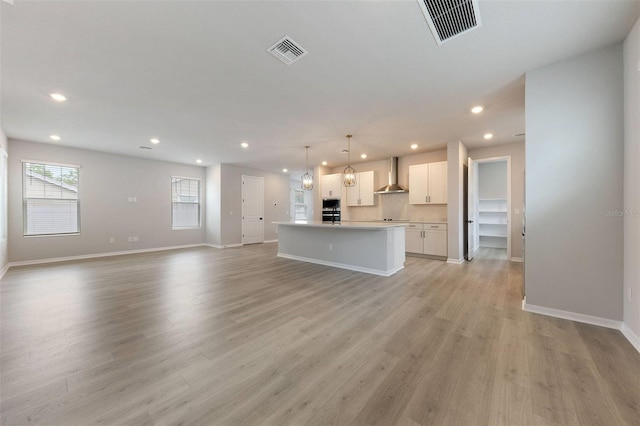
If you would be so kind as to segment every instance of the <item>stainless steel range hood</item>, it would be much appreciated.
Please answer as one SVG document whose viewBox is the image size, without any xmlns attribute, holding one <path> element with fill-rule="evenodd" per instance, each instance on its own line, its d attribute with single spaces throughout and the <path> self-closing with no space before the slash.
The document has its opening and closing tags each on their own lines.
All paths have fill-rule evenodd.
<svg viewBox="0 0 640 426">
<path fill-rule="evenodd" d="M 398 185 L 398 157 L 391 157 L 389 160 L 389 165 L 388 184 L 374 192 L 377 194 L 402 193 L 409 192 L 402 187 Z"/>
</svg>

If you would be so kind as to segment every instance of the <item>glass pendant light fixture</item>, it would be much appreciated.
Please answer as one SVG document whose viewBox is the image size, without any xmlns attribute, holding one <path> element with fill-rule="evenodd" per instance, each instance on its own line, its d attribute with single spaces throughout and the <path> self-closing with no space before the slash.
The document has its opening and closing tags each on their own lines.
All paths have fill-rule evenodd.
<svg viewBox="0 0 640 426">
<path fill-rule="evenodd" d="M 348 140 L 348 147 L 347 151 L 348 157 L 348 163 L 347 167 L 343 171 L 343 185 L 346 187 L 351 187 L 356 185 L 356 170 L 351 166 L 350 161 L 350 141 L 353 135 L 348 134 L 346 136 Z"/>
<path fill-rule="evenodd" d="M 308 158 L 308 153 L 310 146 L 305 146 L 306 152 L 306 173 L 302 176 L 301 187 L 304 190 L 311 191 L 313 188 L 313 176 L 309 173 Z"/>
</svg>

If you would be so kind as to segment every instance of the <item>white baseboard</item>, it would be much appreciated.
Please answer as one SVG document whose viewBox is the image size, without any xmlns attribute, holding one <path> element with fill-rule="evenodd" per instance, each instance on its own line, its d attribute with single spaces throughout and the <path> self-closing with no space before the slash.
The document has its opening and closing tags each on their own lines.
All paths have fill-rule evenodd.
<svg viewBox="0 0 640 426">
<path fill-rule="evenodd" d="M 523 259 L 520 257 L 511 257 L 509 260 L 513 262 L 523 262 Z"/>
<path fill-rule="evenodd" d="M 622 323 L 622 326 L 620 330 L 622 333 L 627 339 L 635 348 L 639 353 L 640 351 L 640 337 L 634 333 L 634 331 L 629 328 L 625 323 Z"/>
<path fill-rule="evenodd" d="M 446 262 L 446 263 L 455 264 L 462 264 L 465 262 L 464 258 L 458 259 L 456 259 L 448 258 Z"/>
<path fill-rule="evenodd" d="M 372 274 L 381 276 L 388 277 L 394 274 L 400 270 L 404 268 L 404 265 L 392 270 L 380 270 L 349 265 L 340 263 L 327 261 L 282 253 L 278 253 L 276 256 L 288 259 L 307 262 L 312 263 L 344 269 Z"/>
<path fill-rule="evenodd" d="M 132 254 L 172 250 L 197 247 L 208 246 L 208 244 L 201 243 L 199 244 L 194 244 L 143 249 L 109 252 L 63 257 L 31 260 L 25 261 L 9 262 L 8 267 L 23 266 L 39 264 L 60 262 L 67 261 L 89 259 L 93 258 L 108 257 Z"/>
<path fill-rule="evenodd" d="M 219 249 L 220 249 L 236 247 L 240 247 L 244 244 L 239 243 L 222 245 L 212 244 L 207 244 L 209 243 L 203 245 L 214 248 Z"/>
<path fill-rule="evenodd" d="M 525 298 L 522 303 L 522 310 L 529 312 L 549 316 L 603 327 L 613 329 L 619 330 L 623 335 L 640 354 L 640 338 L 626 324 L 621 321 L 612 320 L 604 318 L 587 315 L 566 311 L 527 304 Z"/>
<path fill-rule="evenodd" d="M 204 244 L 208 246 L 219 249 L 229 248 L 236 247 L 240 247 L 244 245 L 241 243 L 235 243 L 233 244 L 218 245 L 216 244 Z M 272 240 L 266 240 L 261 243 L 270 243 L 279 242 L 277 241 L 279 240 L 276 239 Z"/>
<path fill-rule="evenodd" d="M 523 303 L 523 310 L 529 312 L 554 317 L 603 327 L 620 330 L 623 322 L 614 320 L 593 316 L 567 311 L 544 307 Z"/>
</svg>

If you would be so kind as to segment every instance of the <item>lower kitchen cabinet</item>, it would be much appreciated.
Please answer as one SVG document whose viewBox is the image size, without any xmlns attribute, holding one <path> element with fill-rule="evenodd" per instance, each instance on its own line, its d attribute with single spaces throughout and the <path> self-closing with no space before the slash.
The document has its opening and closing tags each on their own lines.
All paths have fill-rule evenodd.
<svg viewBox="0 0 640 426">
<path fill-rule="evenodd" d="M 430 256 L 447 257 L 447 225 L 438 223 L 411 223 L 406 225 L 405 230 L 405 251 L 408 253 L 421 254 Z"/>
<path fill-rule="evenodd" d="M 410 224 L 405 227 L 405 251 L 409 253 L 423 253 L 424 249 L 422 224 Z"/>
</svg>

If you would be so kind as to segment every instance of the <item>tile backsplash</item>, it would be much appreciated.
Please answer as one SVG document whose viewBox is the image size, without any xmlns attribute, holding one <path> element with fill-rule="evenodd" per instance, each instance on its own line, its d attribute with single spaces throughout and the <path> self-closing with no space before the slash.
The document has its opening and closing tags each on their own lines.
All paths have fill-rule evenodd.
<svg viewBox="0 0 640 426">
<path fill-rule="evenodd" d="M 373 206 L 368 206 L 348 207 L 343 205 L 342 210 L 342 215 L 344 220 L 360 220 L 364 221 L 373 220 L 381 220 L 385 218 L 390 218 L 397 220 L 447 222 L 447 205 L 415 205 L 409 204 L 409 193 L 398 193 L 392 194 L 377 195 L 377 205 Z"/>
</svg>

